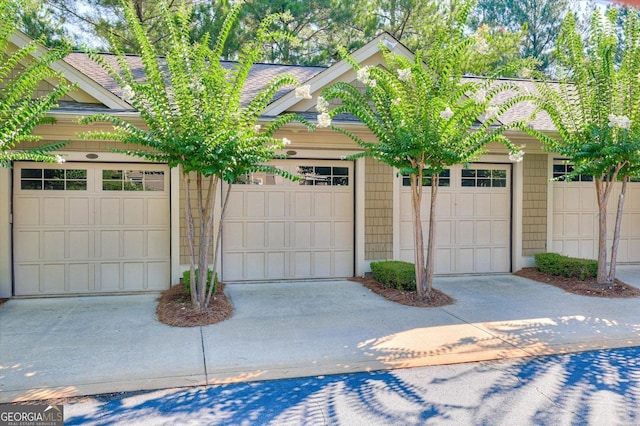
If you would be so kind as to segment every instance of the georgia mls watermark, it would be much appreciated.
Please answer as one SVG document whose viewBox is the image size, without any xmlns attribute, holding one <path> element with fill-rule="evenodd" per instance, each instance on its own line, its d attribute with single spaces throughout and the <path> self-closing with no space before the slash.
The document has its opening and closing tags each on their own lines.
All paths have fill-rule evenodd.
<svg viewBox="0 0 640 426">
<path fill-rule="evenodd" d="M 64 426 L 64 414 L 62 405 L 24 405 L 0 404 L 0 426 Z"/>
</svg>

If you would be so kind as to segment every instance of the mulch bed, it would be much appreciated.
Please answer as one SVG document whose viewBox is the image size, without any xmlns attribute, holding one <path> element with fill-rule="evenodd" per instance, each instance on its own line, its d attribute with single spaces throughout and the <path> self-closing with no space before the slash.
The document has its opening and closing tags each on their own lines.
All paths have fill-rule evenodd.
<svg viewBox="0 0 640 426">
<path fill-rule="evenodd" d="M 433 287 L 429 298 L 422 298 L 418 297 L 416 292 L 398 290 L 393 288 L 386 287 L 377 281 L 372 277 L 367 277 L 363 278 L 357 277 L 350 280 L 359 282 L 372 291 L 384 297 L 389 300 L 403 305 L 417 307 L 439 307 L 453 304 L 457 301 L 452 297 Z"/>
<path fill-rule="evenodd" d="M 233 313 L 233 306 L 227 297 L 224 292 L 225 285 L 219 282 L 216 292 L 212 297 L 209 307 L 206 311 L 202 312 L 195 310 L 191 307 L 191 302 L 190 297 L 186 295 L 183 284 L 176 285 L 169 289 L 164 291 L 158 299 L 158 305 L 156 310 L 157 318 L 160 322 L 171 326 L 180 327 L 192 327 L 209 325 L 221 322 L 231 317 Z"/>
<path fill-rule="evenodd" d="M 631 298 L 640 296 L 640 289 L 616 279 L 613 285 L 607 286 L 599 286 L 595 278 L 588 278 L 582 281 L 577 278 L 568 278 L 557 276 L 553 276 L 542 272 L 535 268 L 525 268 L 514 273 L 515 275 L 558 287 L 570 293 L 584 296 L 608 298 Z"/>
</svg>

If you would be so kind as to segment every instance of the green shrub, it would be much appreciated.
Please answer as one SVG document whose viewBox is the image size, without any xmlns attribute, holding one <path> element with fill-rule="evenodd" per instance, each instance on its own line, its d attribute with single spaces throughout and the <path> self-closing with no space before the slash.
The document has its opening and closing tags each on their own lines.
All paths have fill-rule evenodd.
<svg viewBox="0 0 640 426">
<path fill-rule="evenodd" d="M 213 279 L 213 284 L 214 288 L 213 289 L 212 294 L 215 294 L 217 290 L 217 286 L 218 280 L 216 273 L 214 278 L 212 270 L 208 270 L 207 286 L 206 291 L 208 292 L 210 287 L 212 284 L 212 277 Z M 186 295 L 190 296 L 190 270 L 186 270 L 183 274 L 183 281 Z M 199 271 L 197 268 L 195 272 L 197 278 Z"/>
<path fill-rule="evenodd" d="M 381 261 L 379 262 L 372 262 L 371 267 L 372 273 L 375 279 L 386 287 L 394 288 L 399 290 L 412 291 L 416 291 L 415 272 L 415 267 L 413 263 L 411 263 L 400 261 Z"/>
<path fill-rule="evenodd" d="M 571 277 L 576 277 L 583 281 L 589 277 L 597 277 L 597 261 L 588 259 L 573 258 L 555 253 L 541 253 L 535 255 L 535 260 L 536 266 L 540 271 L 554 276 Z"/>
</svg>

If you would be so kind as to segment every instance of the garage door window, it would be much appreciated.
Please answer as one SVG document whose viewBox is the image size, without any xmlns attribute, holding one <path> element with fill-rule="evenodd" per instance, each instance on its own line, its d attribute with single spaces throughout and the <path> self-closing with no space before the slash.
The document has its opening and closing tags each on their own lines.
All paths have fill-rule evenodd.
<svg viewBox="0 0 640 426">
<path fill-rule="evenodd" d="M 565 160 L 555 159 L 553 167 L 553 178 L 556 180 L 567 181 L 567 175 L 572 172 L 573 172 L 574 168 L 572 164 L 568 164 Z M 593 182 L 593 177 L 589 175 L 578 175 L 571 180 L 578 182 Z"/>
<path fill-rule="evenodd" d="M 105 191 L 164 191 L 164 171 L 124 170 L 103 170 L 102 175 L 102 189 Z"/>
<path fill-rule="evenodd" d="M 28 169 L 22 169 L 20 175 L 21 190 L 87 190 L 87 170 L 81 169 L 40 169 L 30 168 Z"/>
<path fill-rule="evenodd" d="M 440 177 L 438 185 L 440 187 L 450 187 L 450 170 L 446 169 L 440 173 Z M 423 176 L 422 182 L 422 186 L 431 186 L 432 180 L 430 176 Z M 411 186 L 410 178 L 408 174 L 403 176 L 402 185 L 406 187 Z"/>
<path fill-rule="evenodd" d="M 301 178 L 299 185 L 330 186 L 349 186 L 349 167 L 315 166 L 298 166 L 298 174 Z"/>
<path fill-rule="evenodd" d="M 507 175 L 506 170 L 476 169 L 461 169 L 461 175 L 462 179 L 460 184 L 464 187 L 499 187 L 503 188 L 506 187 Z"/>
</svg>

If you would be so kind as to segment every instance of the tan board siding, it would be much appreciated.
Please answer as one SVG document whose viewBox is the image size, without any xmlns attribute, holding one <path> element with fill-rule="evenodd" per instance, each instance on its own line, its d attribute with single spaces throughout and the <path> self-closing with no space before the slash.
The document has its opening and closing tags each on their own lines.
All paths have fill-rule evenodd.
<svg viewBox="0 0 640 426">
<path fill-rule="evenodd" d="M 523 250 L 522 256 L 529 256 L 546 251 L 547 229 L 547 212 L 548 156 L 545 154 L 527 154 L 524 159 L 523 168 L 523 240 L 522 244 Z"/>
<path fill-rule="evenodd" d="M 371 158 L 366 158 L 365 165 L 365 260 L 374 260 L 391 259 L 393 255 L 393 174 L 392 168 Z"/>
</svg>

